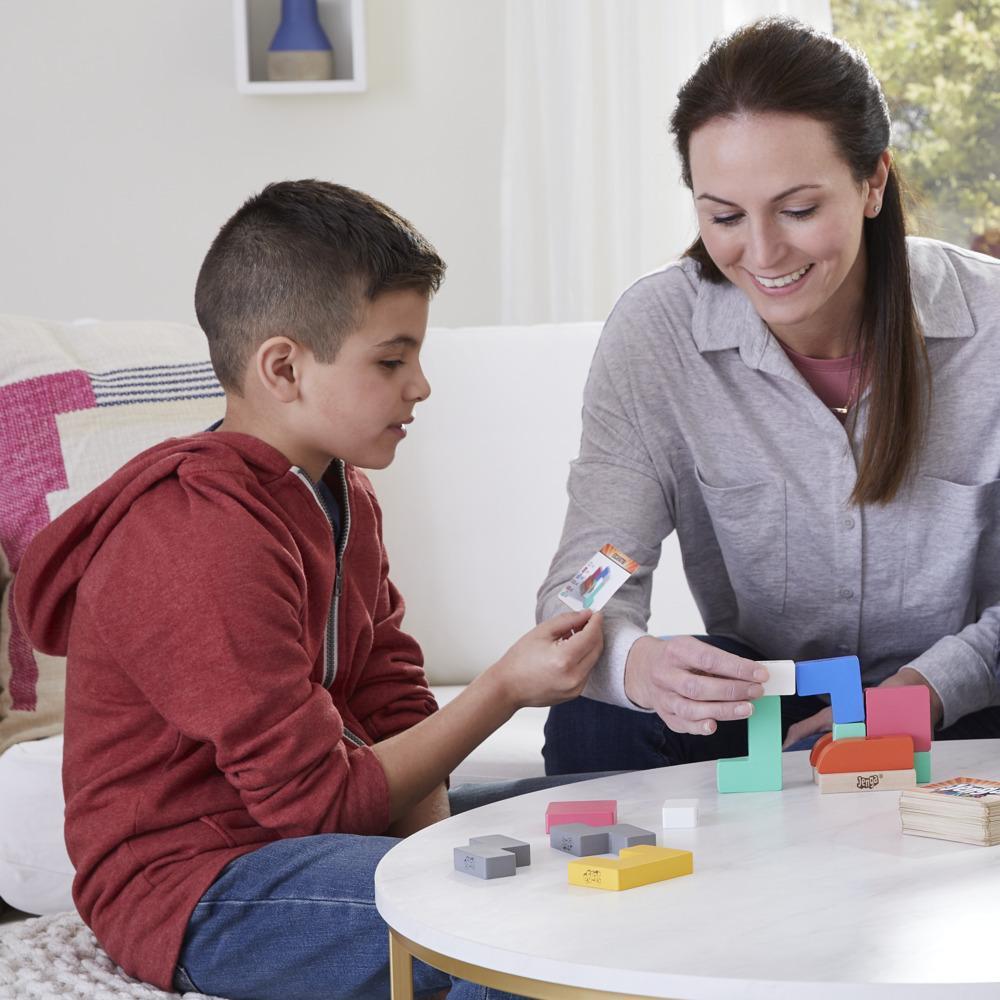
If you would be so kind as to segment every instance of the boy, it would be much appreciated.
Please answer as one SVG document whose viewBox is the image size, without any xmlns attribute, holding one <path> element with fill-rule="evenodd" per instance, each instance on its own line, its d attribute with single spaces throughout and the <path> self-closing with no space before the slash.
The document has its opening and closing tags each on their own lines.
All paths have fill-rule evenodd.
<svg viewBox="0 0 1000 1000">
<path fill-rule="evenodd" d="M 18 612 L 37 648 L 68 656 L 64 773 L 67 845 L 76 869 L 74 902 L 107 951 L 128 973 L 158 985 L 240 998 L 380 997 L 388 995 L 386 931 L 373 907 L 373 872 L 391 840 L 448 814 L 444 781 L 457 763 L 519 707 L 564 701 L 579 693 L 602 648 L 600 615 L 564 614 L 532 630 L 440 713 L 427 687 L 418 645 L 401 630 L 403 602 L 388 578 L 378 504 L 360 467 L 386 467 L 429 388 L 418 361 L 431 295 L 441 282 L 445 265 L 426 241 L 391 209 L 358 192 L 317 180 L 271 184 L 223 225 L 200 270 L 195 305 L 226 400 L 225 417 L 215 431 L 167 441 L 141 454 L 39 534 L 22 562 L 15 590 Z M 447 988 L 449 977 L 417 964 L 417 990 Z M 482 988 L 458 982 L 452 996 L 483 996 Z"/>
</svg>

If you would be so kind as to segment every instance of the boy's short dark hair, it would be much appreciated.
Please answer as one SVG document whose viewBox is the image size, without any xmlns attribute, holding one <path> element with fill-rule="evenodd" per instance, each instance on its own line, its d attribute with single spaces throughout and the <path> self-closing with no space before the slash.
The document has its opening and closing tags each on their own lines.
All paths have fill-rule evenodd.
<svg viewBox="0 0 1000 1000">
<path fill-rule="evenodd" d="M 309 348 L 320 362 L 332 362 L 343 340 L 362 323 L 364 306 L 383 292 L 409 288 L 429 296 L 439 288 L 446 266 L 431 245 L 408 221 L 370 196 L 340 185 L 313 179 L 272 183 L 251 198 L 222 226 L 202 264 L 196 284 L 195 307 L 199 322 L 208 339 L 212 364 L 222 387 L 241 395 L 245 364 L 258 346 L 271 336 L 285 334 Z"/>
</svg>

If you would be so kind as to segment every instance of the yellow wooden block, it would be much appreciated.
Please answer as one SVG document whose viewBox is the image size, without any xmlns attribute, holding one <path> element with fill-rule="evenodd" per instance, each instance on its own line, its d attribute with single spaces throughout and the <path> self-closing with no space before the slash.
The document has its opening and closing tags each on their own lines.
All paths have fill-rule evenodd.
<svg viewBox="0 0 1000 1000">
<path fill-rule="evenodd" d="M 569 862 L 568 873 L 570 884 L 618 891 L 693 873 L 693 854 L 689 851 L 679 850 L 649 845 L 622 848 L 617 858 L 597 857 L 587 857 Z"/>
</svg>

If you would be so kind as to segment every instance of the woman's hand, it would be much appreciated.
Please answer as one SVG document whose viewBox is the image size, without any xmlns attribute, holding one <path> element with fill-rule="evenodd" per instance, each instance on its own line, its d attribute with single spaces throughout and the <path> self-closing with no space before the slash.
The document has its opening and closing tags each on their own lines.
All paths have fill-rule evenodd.
<svg viewBox="0 0 1000 1000">
<path fill-rule="evenodd" d="M 637 706 L 653 709 L 673 732 L 708 735 L 716 731 L 717 720 L 746 719 L 754 711 L 749 701 L 763 696 L 762 682 L 770 678 L 767 669 L 757 662 L 723 651 L 690 636 L 681 636 L 664 639 L 645 636 L 633 643 L 627 658 L 625 672 L 625 692 Z"/>
<path fill-rule="evenodd" d="M 880 687 L 906 686 L 922 684 L 928 687 L 930 691 L 931 717 L 932 731 L 938 727 L 943 717 L 943 707 L 940 697 L 924 676 L 910 666 L 904 666 L 881 683 Z M 831 707 L 826 707 L 808 718 L 792 725 L 789 729 L 783 744 L 783 749 L 814 733 L 831 731 L 833 722 Z"/>
</svg>

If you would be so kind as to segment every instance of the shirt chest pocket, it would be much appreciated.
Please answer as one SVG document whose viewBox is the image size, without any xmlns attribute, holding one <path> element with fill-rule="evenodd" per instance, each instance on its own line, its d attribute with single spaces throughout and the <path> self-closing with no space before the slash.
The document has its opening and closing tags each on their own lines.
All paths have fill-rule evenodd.
<svg viewBox="0 0 1000 1000">
<path fill-rule="evenodd" d="M 743 485 L 721 486 L 710 485 L 696 468 L 698 483 L 737 602 L 748 602 L 777 613 L 784 612 L 787 582 L 787 537 L 785 485 L 783 481 L 767 481 Z"/>
<path fill-rule="evenodd" d="M 920 611 L 949 630 L 955 626 L 949 619 L 955 617 L 964 619 L 973 597 L 981 607 L 994 602 L 1000 597 L 996 592 L 1000 569 L 1000 479 L 972 486 L 928 476 L 919 476 L 915 481 L 912 500 L 907 515 L 903 591 L 904 608 Z M 988 592 L 977 593 L 984 586 Z"/>
</svg>

